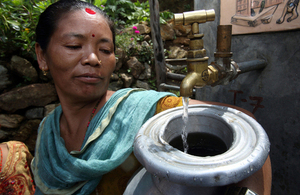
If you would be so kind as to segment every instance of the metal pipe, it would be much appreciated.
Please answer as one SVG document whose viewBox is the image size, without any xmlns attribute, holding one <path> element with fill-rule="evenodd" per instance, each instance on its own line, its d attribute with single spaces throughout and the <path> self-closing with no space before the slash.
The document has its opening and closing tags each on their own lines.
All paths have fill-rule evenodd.
<svg viewBox="0 0 300 195">
<path fill-rule="evenodd" d="M 241 71 L 240 74 L 254 70 L 265 68 L 267 64 L 265 60 L 260 59 L 256 60 L 248 61 L 237 63 L 240 70 Z"/>
<path fill-rule="evenodd" d="M 168 79 L 182 81 L 186 76 L 187 75 L 172 73 L 167 73 L 167 75 L 166 75 Z"/>
<path fill-rule="evenodd" d="M 165 89 L 175 90 L 179 91 L 180 89 L 180 87 L 178 86 L 170 85 L 163 83 L 161 85 L 160 83 L 160 88 L 164 90 Z"/>
<path fill-rule="evenodd" d="M 232 25 L 219 25 L 217 28 L 217 52 L 224 52 L 226 54 L 232 54 L 231 51 L 231 45 L 232 29 Z M 228 56 L 231 57 L 231 55 Z M 222 55 L 221 57 L 223 57 Z"/>
<path fill-rule="evenodd" d="M 161 85 L 160 83 L 160 88 L 164 90 L 165 89 L 173 90 L 180 91 L 180 87 L 178 86 L 170 85 L 163 83 Z M 196 93 L 196 89 L 193 89 L 193 93 Z"/>
<path fill-rule="evenodd" d="M 187 67 L 187 65 L 173 65 L 166 63 L 166 67 L 170 69 L 171 70 L 177 70 L 175 71 L 180 70 L 181 70 Z"/>
<path fill-rule="evenodd" d="M 221 65 L 219 66 L 223 68 L 221 70 L 226 72 L 231 69 L 230 68 L 232 52 L 231 51 L 231 47 L 232 29 L 232 25 L 219 25 L 217 29 L 217 44 L 216 51 L 214 54 L 216 64 Z"/>
</svg>

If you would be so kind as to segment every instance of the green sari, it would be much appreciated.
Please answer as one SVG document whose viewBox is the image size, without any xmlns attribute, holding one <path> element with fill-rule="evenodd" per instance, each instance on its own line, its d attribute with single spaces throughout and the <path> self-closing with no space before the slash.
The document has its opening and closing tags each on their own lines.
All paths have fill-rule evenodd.
<svg viewBox="0 0 300 195">
<path fill-rule="evenodd" d="M 163 97 L 173 95 L 170 93 L 140 90 L 142 89 L 127 89 L 116 91 L 94 118 L 93 118 L 87 131 L 83 145 L 80 151 L 73 151 L 69 154 L 65 147 L 64 141 L 60 136 L 59 120 L 62 113 L 60 105 L 42 121 L 40 125 L 36 147 L 36 154 L 31 166 L 33 172 L 36 185 L 36 194 L 80 194 L 84 195 L 89 194 L 95 189 L 104 174 L 109 172 L 119 166 L 130 154 L 132 150 L 135 135 L 140 128 L 148 119 L 154 115 L 156 107 L 156 103 Z"/>
</svg>

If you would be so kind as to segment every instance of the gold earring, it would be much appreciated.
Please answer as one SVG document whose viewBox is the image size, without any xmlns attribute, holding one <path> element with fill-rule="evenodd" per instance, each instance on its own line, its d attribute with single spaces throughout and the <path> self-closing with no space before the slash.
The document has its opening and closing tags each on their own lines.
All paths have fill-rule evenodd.
<svg viewBox="0 0 300 195">
<path fill-rule="evenodd" d="M 47 74 L 47 71 L 44 70 L 44 66 L 42 69 L 42 71 L 44 76 L 48 75 Z"/>
</svg>

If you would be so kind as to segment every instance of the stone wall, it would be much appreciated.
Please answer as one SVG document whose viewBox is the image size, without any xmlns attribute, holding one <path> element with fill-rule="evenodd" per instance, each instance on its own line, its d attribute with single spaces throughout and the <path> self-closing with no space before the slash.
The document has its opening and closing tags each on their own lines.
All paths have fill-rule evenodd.
<svg viewBox="0 0 300 195">
<path fill-rule="evenodd" d="M 39 69 L 36 61 L 29 61 L 18 56 L 13 56 L 8 60 L 0 59 L 0 89 L 1 93 L 0 98 L 0 142 L 12 140 L 16 140 L 24 142 L 29 148 L 32 153 L 34 152 L 36 138 L 38 126 L 42 119 L 46 115 L 59 104 L 59 100 L 57 96 L 53 82 L 49 73 L 45 75 Z M 128 56 L 118 47 L 116 53 L 118 60 L 114 73 L 112 74 L 109 89 L 114 91 L 126 87 L 135 87 L 139 88 L 152 89 L 151 86 L 155 77 L 154 69 L 154 65 L 138 62 L 138 56 Z M 166 49 L 172 51 L 168 54 L 170 58 L 181 58 L 186 56 L 186 48 L 190 41 L 186 38 L 192 29 L 188 26 L 173 26 L 171 22 L 161 26 L 161 35 Z M 149 45 L 151 41 L 151 32 L 150 25 L 144 24 L 140 24 L 136 26 L 144 37 L 144 41 L 134 46 L 138 48 L 142 45 Z"/>
</svg>

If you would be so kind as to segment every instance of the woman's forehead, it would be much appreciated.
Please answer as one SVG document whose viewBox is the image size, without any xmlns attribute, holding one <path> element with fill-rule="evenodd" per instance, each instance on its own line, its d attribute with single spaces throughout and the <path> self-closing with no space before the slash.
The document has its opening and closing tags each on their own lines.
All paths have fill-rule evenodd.
<svg viewBox="0 0 300 195">
<path fill-rule="evenodd" d="M 63 31 L 74 30 L 85 31 L 89 31 L 93 29 L 101 28 L 101 30 L 105 30 L 106 27 L 108 31 L 109 30 L 110 30 L 108 23 L 104 16 L 97 12 L 93 13 L 92 10 L 88 10 L 88 13 L 85 9 L 81 9 L 79 10 L 75 10 L 71 12 L 64 14 L 60 20 L 58 22 L 57 26 L 57 30 Z"/>
<path fill-rule="evenodd" d="M 85 19 L 92 20 L 96 19 L 98 20 L 102 20 L 106 21 L 105 17 L 101 14 L 100 13 L 93 10 L 89 8 L 80 8 L 82 9 L 77 9 L 66 13 L 61 16 L 60 21 L 65 20 L 74 20 L 76 17 L 76 20 L 87 20 Z"/>
</svg>

